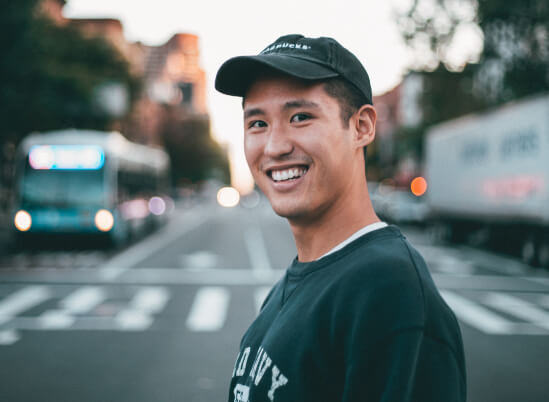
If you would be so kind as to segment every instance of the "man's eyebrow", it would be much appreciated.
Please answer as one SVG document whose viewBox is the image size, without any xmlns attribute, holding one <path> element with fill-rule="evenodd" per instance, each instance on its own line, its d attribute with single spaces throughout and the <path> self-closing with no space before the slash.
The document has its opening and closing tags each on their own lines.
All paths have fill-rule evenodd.
<svg viewBox="0 0 549 402">
<path fill-rule="evenodd" d="M 304 99 L 300 99 L 291 101 L 285 103 L 283 107 L 283 110 L 287 110 L 291 109 L 304 107 L 315 108 L 320 108 L 319 104 L 315 102 L 306 100 Z"/>
<path fill-rule="evenodd" d="M 282 110 L 284 111 L 292 109 L 305 107 L 312 108 L 320 108 L 319 104 L 315 102 L 302 99 L 295 100 L 289 101 L 283 105 Z M 260 108 L 252 108 L 244 111 L 244 120 L 254 116 L 261 115 L 265 115 L 265 111 Z"/>
<path fill-rule="evenodd" d="M 244 111 L 244 119 L 259 115 L 264 115 L 265 113 L 262 109 L 258 108 L 253 108 Z"/>
</svg>

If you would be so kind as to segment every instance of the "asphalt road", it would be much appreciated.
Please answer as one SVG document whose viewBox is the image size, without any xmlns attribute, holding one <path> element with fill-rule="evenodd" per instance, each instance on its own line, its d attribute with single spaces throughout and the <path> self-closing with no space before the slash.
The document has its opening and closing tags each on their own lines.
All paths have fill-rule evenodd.
<svg viewBox="0 0 549 402">
<path fill-rule="evenodd" d="M 241 336 L 253 319 L 270 285 L 280 277 L 296 252 L 287 223 L 273 214 L 266 202 L 253 209 L 238 208 L 226 209 L 212 205 L 176 209 L 167 226 L 125 249 L 115 252 L 90 249 L 22 251 L 2 256 L 0 262 L 0 401 L 116 401 L 146 402 L 183 401 L 227 401 L 229 381 Z M 434 245 L 419 228 L 403 228 L 404 233 L 424 256 L 443 295 L 460 319 L 465 344 L 468 375 L 468 401 L 473 402 L 536 402 L 549 400 L 549 274 L 524 265 L 513 258 L 463 246 Z"/>
</svg>

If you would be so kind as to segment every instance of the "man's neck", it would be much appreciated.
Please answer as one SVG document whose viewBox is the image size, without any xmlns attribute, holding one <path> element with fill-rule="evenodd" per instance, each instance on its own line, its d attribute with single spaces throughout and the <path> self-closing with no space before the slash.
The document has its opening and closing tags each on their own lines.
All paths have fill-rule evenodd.
<svg viewBox="0 0 549 402">
<path fill-rule="evenodd" d="M 302 262 L 314 261 L 337 245 L 362 228 L 372 223 L 380 221 L 374 211 L 367 193 L 367 191 L 364 197 L 355 197 L 354 202 L 346 202 L 345 205 L 335 205 L 320 217 L 310 222 L 300 222 L 290 221 L 290 225 L 293 233 L 298 253 L 298 260 Z"/>
</svg>

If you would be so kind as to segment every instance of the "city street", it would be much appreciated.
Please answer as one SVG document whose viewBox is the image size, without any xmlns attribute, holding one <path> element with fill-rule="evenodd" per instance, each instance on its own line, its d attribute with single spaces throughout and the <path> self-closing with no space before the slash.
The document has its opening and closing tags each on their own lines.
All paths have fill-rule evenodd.
<svg viewBox="0 0 549 402">
<path fill-rule="evenodd" d="M 296 252 L 287 222 L 272 213 L 265 199 L 256 208 L 223 208 L 213 203 L 190 207 L 178 206 L 165 227 L 121 250 L 49 250 L 11 252 L 0 260 L 0 401 L 51 401 L 206 402 L 227 400 L 229 382 L 241 336 L 253 319 L 270 287 L 281 276 Z M 404 226 L 403 232 L 424 256 L 443 296 L 459 318 L 464 339 L 468 378 L 468 401 L 473 402 L 535 402 L 548 400 L 549 344 L 549 273 L 529 267 L 514 258 L 467 246 L 435 245 L 421 228 Z"/>
</svg>

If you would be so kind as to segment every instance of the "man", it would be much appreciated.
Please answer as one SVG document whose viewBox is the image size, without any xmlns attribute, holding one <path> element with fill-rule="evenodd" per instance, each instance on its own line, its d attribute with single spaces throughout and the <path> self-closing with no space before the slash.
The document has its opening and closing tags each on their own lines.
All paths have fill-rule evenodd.
<svg viewBox="0 0 549 402">
<path fill-rule="evenodd" d="M 439 402 L 464 401 L 466 392 L 463 348 L 459 327 L 454 315 L 441 298 L 420 255 L 404 238 L 397 227 L 380 222 L 371 205 L 366 185 L 364 148 L 374 140 L 376 118 L 368 75 L 356 57 L 333 39 L 288 35 L 279 38 L 258 55 L 232 58 L 222 65 L 216 77 L 216 88 L 221 92 L 243 98 L 246 158 L 256 183 L 269 199 L 275 212 L 289 220 L 298 253 L 285 275 L 271 290 L 258 316 L 243 337 L 232 375 L 229 401 L 246 402 L 398 401 Z"/>
</svg>

